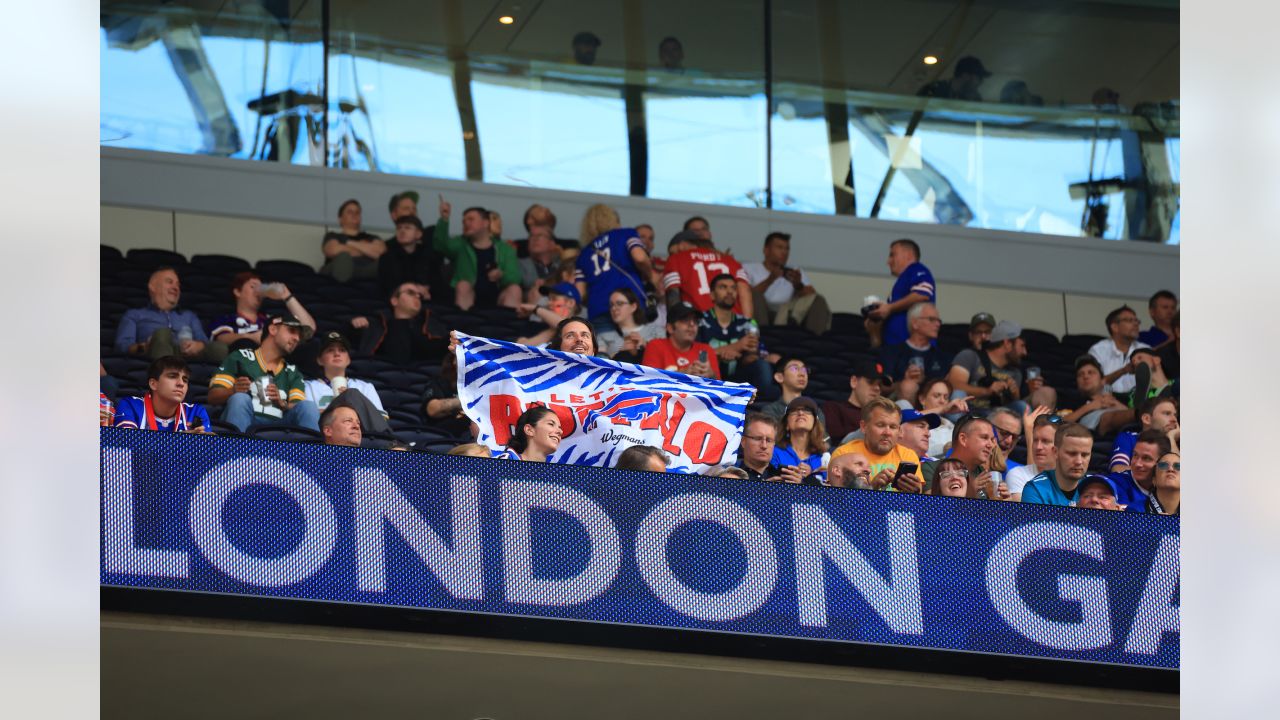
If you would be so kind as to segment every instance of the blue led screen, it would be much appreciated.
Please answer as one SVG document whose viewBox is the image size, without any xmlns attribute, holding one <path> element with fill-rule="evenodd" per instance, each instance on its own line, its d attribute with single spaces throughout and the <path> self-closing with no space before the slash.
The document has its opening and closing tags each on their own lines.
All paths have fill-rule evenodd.
<svg viewBox="0 0 1280 720">
<path fill-rule="evenodd" d="M 1179 528 L 1178 519 L 1134 514 L 567 466 L 105 428 L 102 432 L 102 584 L 472 612 L 951 650 L 1173 669 L 1179 668 Z"/>
</svg>

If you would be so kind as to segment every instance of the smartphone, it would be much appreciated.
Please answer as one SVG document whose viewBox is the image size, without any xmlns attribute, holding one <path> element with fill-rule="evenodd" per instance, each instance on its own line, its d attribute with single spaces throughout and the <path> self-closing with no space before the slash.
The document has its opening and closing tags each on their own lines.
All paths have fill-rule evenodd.
<svg viewBox="0 0 1280 720">
<path fill-rule="evenodd" d="M 1026 380 L 1033 380 L 1041 377 L 1041 369 L 1038 367 L 1030 367 L 1026 369 Z"/>
<path fill-rule="evenodd" d="M 707 351 L 704 349 L 700 351 L 698 357 L 698 361 L 705 364 L 708 360 L 708 356 Z"/>
<path fill-rule="evenodd" d="M 915 474 L 918 469 L 918 465 L 915 463 L 905 462 L 901 462 L 898 466 L 895 472 L 895 480 L 901 476 Z"/>
</svg>

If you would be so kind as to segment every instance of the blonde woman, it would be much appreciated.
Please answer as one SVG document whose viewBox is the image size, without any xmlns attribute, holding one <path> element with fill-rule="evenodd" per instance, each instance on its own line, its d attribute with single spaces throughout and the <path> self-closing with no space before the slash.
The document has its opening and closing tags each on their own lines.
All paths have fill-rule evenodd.
<svg viewBox="0 0 1280 720">
<path fill-rule="evenodd" d="M 641 310 L 645 309 L 647 297 L 642 279 L 652 275 L 651 261 L 643 241 L 635 229 L 622 227 L 616 210 L 605 204 L 596 204 L 587 209 L 581 224 L 582 251 L 576 261 L 576 285 L 586 304 L 588 316 L 594 324 L 604 326 L 610 321 L 609 310 L 610 297 L 613 292 L 625 288 L 631 289 L 640 301 Z"/>
</svg>

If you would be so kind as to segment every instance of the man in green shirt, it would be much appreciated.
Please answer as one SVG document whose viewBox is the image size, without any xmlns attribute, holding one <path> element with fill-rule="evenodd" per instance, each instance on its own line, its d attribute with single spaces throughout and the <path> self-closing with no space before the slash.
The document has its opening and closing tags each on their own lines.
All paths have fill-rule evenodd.
<svg viewBox="0 0 1280 720">
<path fill-rule="evenodd" d="M 251 425 L 288 424 L 319 430 L 319 411 L 314 402 L 305 399 L 304 378 L 294 365 L 285 362 L 285 356 L 295 349 L 300 341 L 303 324 L 291 314 L 269 318 L 261 346 L 255 350 L 239 350 L 228 355 L 211 380 L 207 401 L 209 405 L 225 405 L 222 418 L 243 432 Z"/>
<path fill-rule="evenodd" d="M 515 249 L 491 232 L 489 212 L 483 208 L 472 207 L 465 210 L 462 217 L 463 236 L 451 236 L 448 231 L 452 205 L 440 198 L 439 217 L 434 236 L 435 248 L 454 262 L 453 283 L 456 306 L 465 311 L 476 305 L 487 307 L 498 306 L 517 308 L 521 301 L 521 274 Z"/>
</svg>

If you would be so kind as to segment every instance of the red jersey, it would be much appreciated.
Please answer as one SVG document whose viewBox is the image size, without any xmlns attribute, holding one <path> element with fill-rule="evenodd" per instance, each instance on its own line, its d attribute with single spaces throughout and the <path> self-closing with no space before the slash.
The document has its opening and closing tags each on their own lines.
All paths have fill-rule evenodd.
<svg viewBox="0 0 1280 720">
<path fill-rule="evenodd" d="M 700 312 L 704 313 L 712 307 L 711 281 L 720 274 L 730 274 L 737 280 L 750 284 L 749 277 L 739 262 L 731 256 L 712 249 L 691 249 L 673 255 L 667 259 L 663 281 L 665 290 L 679 287 L 682 300 L 690 304 Z M 741 306 L 735 302 L 734 311 L 741 314 Z"/>
<path fill-rule="evenodd" d="M 700 351 L 705 351 L 712 370 L 712 378 L 721 379 L 721 375 L 717 357 L 710 345 L 695 341 L 689 349 L 683 352 L 679 351 L 668 338 L 659 338 L 650 341 L 646 344 L 642 364 L 646 366 L 687 373 L 688 366 L 697 361 Z"/>
</svg>

